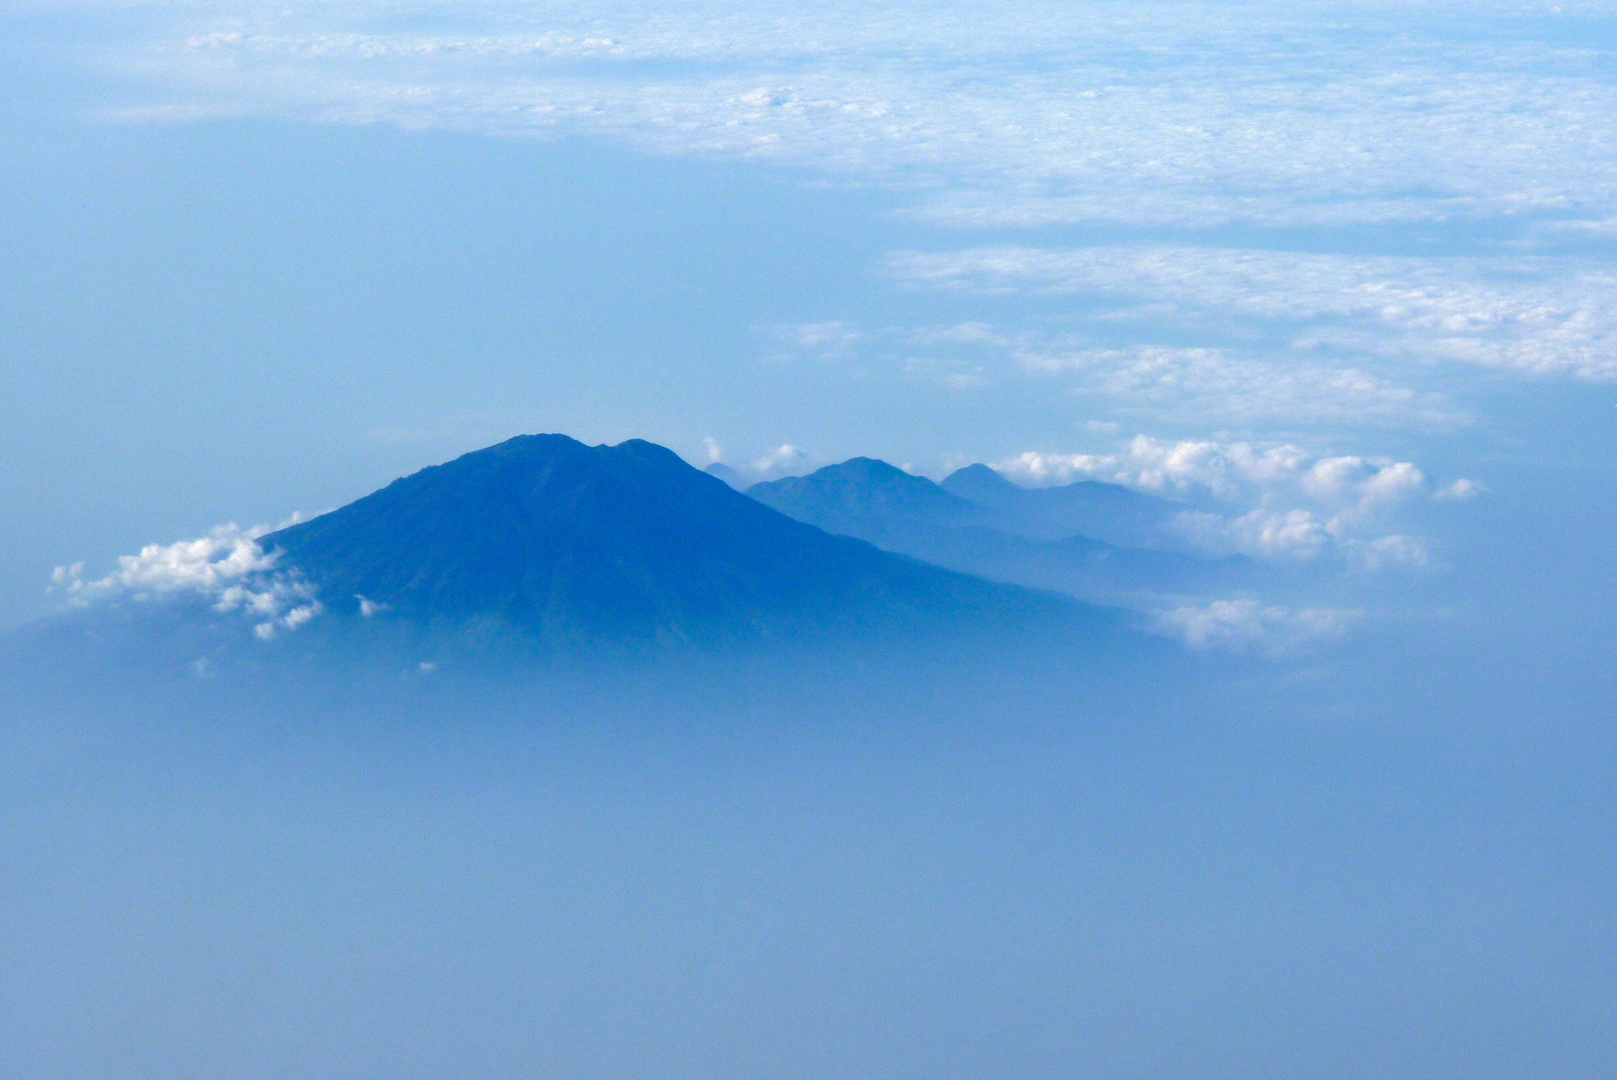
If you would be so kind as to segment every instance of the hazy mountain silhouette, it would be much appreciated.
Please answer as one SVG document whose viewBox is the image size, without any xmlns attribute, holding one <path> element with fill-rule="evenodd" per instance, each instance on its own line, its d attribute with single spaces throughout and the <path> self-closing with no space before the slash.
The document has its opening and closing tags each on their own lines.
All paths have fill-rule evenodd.
<svg viewBox="0 0 1617 1080">
<path fill-rule="evenodd" d="M 691 466 L 665 448 L 640 440 L 591 447 L 559 434 L 522 436 L 418 472 L 335 511 L 262 538 L 264 548 L 282 551 L 281 566 L 315 584 L 329 612 L 340 618 L 358 613 L 361 597 L 389 620 L 520 635 L 554 642 L 641 642 L 768 638 L 829 629 L 872 629 L 1064 610 L 1065 601 L 933 567 L 791 519 Z"/>
<path fill-rule="evenodd" d="M 798 520 L 838 534 L 856 536 L 881 545 L 890 533 L 894 538 L 916 528 L 986 524 L 994 514 L 986 508 L 950 493 L 929 479 L 911 474 L 882 461 L 861 456 L 807 474 L 756 484 L 746 490 L 749 496 Z"/>
<path fill-rule="evenodd" d="M 746 494 L 803 522 L 949 568 L 1006 582 L 1051 589 L 1109 603 L 1249 579 L 1256 568 L 1245 559 L 1209 560 L 1182 553 L 1129 545 L 1168 540 L 1162 532 L 1178 505 L 1115 485 L 1087 482 L 1043 490 L 1021 488 L 984 464 L 956 471 L 941 485 L 874 459 L 855 458 L 806 475 L 756 484 Z"/>
<path fill-rule="evenodd" d="M 709 474 L 716 477 L 735 489 L 744 491 L 751 482 L 733 468 L 720 462 L 713 462 L 706 467 L 704 471 Z"/>
<path fill-rule="evenodd" d="M 1122 546 L 1172 546 L 1165 527 L 1183 507 L 1170 501 L 1137 492 L 1119 485 L 1087 480 L 1048 488 L 1024 488 L 985 464 L 973 464 L 950 474 L 940 485 L 943 490 L 997 512 L 995 522 L 1000 529 L 1039 539 L 1059 539 L 1078 534 Z"/>
</svg>

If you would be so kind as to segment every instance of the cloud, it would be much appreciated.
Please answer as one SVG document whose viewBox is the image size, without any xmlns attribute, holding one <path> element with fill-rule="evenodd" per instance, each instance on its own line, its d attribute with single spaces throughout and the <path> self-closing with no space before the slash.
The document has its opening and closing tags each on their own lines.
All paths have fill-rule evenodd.
<svg viewBox="0 0 1617 1080">
<path fill-rule="evenodd" d="M 955 324 L 862 328 L 840 323 L 768 329 L 772 347 L 787 346 L 776 358 L 801 357 L 843 362 L 861 375 L 882 370 L 966 390 L 1011 383 L 1042 394 L 1051 383 L 1118 413 L 1154 419 L 1236 424 L 1361 423 L 1451 430 L 1471 419 L 1436 392 L 1409 386 L 1355 367 L 1323 362 L 1282 348 L 1191 347 L 1145 344 L 1097 345 L 1091 333 L 1053 332 L 1028 325 L 1012 329 L 979 320 Z M 1115 327 L 1090 327 L 1115 338 Z M 1070 326 L 1075 317 L 1064 313 L 1061 320 Z"/>
<path fill-rule="evenodd" d="M 1461 478 L 1435 492 L 1433 498 L 1438 501 L 1469 501 L 1486 492 L 1486 486 L 1477 481 Z"/>
<path fill-rule="evenodd" d="M 278 569 L 279 552 L 266 552 L 257 540 L 273 530 L 270 525 L 244 529 L 232 523 L 215 527 L 207 536 L 166 545 L 148 544 L 137 554 L 118 557 L 116 570 L 100 578 L 85 580 L 83 562 L 55 568 L 52 575 L 53 586 L 65 592 L 72 607 L 128 600 L 145 603 L 177 598 L 202 599 L 218 614 L 237 614 L 255 621 L 254 633 L 266 641 L 281 631 L 298 629 L 324 610 L 310 583 Z"/>
<path fill-rule="evenodd" d="M 1239 653 L 1258 652 L 1277 655 L 1311 644 L 1341 637 L 1353 623 L 1364 616 L 1356 609 L 1305 608 L 1301 609 L 1262 605 L 1257 599 L 1216 600 L 1205 606 L 1185 606 L 1161 614 L 1156 620 L 1158 629 L 1182 640 L 1193 648 Z"/>
<path fill-rule="evenodd" d="M 1180 334 L 1228 335 L 1232 318 L 1249 334 L 1268 339 L 1275 350 L 1407 362 L 1472 364 L 1533 375 L 1559 375 L 1597 382 L 1617 382 L 1617 313 L 1610 303 L 1617 277 L 1609 265 L 1571 258 L 1373 257 L 1205 247 L 1107 246 L 1077 249 L 985 248 L 943 253 L 898 253 L 889 258 L 888 272 L 909 285 L 987 295 L 1083 296 L 1103 305 L 1098 317 L 1175 327 Z M 1053 355 L 1043 362 L 1053 368 L 1085 366 L 1081 350 L 1068 361 Z M 1342 377 L 1361 374 L 1348 367 Z"/>
<path fill-rule="evenodd" d="M 1374 572 L 1386 569 L 1404 569 L 1423 568 L 1433 564 L 1428 544 L 1423 538 L 1392 534 L 1368 541 L 1350 538 L 1343 541 L 1343 547 L 1352 565 L 1363 571 Z"/>
<path fill-rule="evenodd" d="M 955 392 L 970 391 L 993 385 L 994 381 L 988 374 L 983 365 L 956 358 L 911 355 L 903 359 L 902 368 L 904 376 L 942 385 Z"/>
<path fill-rule="evenodd" d="M 853 12 L 805 2 L 489 4 L 460 12 L 454 33 L 426 14 L 416 26 L 391 8 L 296 1 L 147 13 L 158 24 L 104 59 L 149 81 L 152 101 L 125 113 L 149 117 L 231 113 L 521 134 L 586 131 L 653 151 L 766 161 L 918 191 L 921 214 L 957 225 L 1006 227 L 1072 222 L 1190 226 L 1243 222 L 1272 226 L 1509 218 L 1535 213 L 1598 218 L 1613 203 L 1617 92 L 1604 77 L 1595 40 L 1556 45 L 1557 35 L 1523 29 L 1558 13 L 1447 5 L 1419 18 L 1406 6 L 1311 7 L 1155 5 L 1146 12 L 1105 4 L 1076 19 L 1069 5 L 1035 1 L 1000 10 L 979 5 L 870 3 Z"/>
<path fill-rule="evenodd" d="M 391 610 L 391 605 L 374 601 L 356 593 L 354 599 L 358 602 L 358 609 L 361 616 L 365 618 L 370 618 Z"/>
<path fill-rule="evenodd" d="M 831 321 L 827 322 L 775 325 L 761 328 L 784 350 L 779 359 L 791 359 L 801 356 L 827 361 L 844 359 L 852 355 L 856 347 L 866 336 L 862 330 L 845 322 Z"/>
<path fill-rule="evenodd" d="M 1114 348 L 1063 342 L 1058 338 L 1026 333 L 1009 355 L 1029 371 L 1070 379 L 1071 392 L 1125 411 L 1165 418 L 1235 423 L 1394 423 L 1446 429 L 1466 422 L 1467 416 L 1447 403 L 1440 394 L 1401 385 L 1355 367 L 1321 363 L 1278 352 L 1266 356 L 1252 349 L 1165 346 L 1142 344 Z"/>
<path fill-rule="evenodd" d="M 56 569 L 52 578 L 76 597 L 87 599 L 119 591 L 139 596 L 191 591 L 231 596 L 227 603 L 239 604 L 244 595 L 234 583 L 273 570 L 276 556 L 264 553 L 255 540 L 269 530 L 264 528 L 244 530 L 233 524 L 217 526 L 206 537 L 164 545 L 145 545 L 138 554 L 118 557 L 118 569 L 101 579 L 82 581 L 82 563 Z"/>
<path fill-rule="evenodd" d="M 1175 530 L 1207 551 L 1221 553 L 1241 553 L 1273 559 L 1283 558 L 1304 561 L 1316 558 L 1331 542 L 1332 536 L 1326 524 L 1321 522 L 1312 511 L 1300 509 L 1276 512 L 1259 509 L 1232 519 L 1215 513 L 1189 511 L 1179 514 L 1174 522 Z"/>
<path fill-rule="evenodd" d="M 1263 444 L 1209 440 L 1162 440 L 1141 434 L 1105 454 L 1025 453 L 994 465 L 997 470 L 1032 486 L 1049 486 L 1084 479 L 1100 479 L 1155 493 L 1203 493 L 1226 498 L 1285 490 L 1308 495 L 1322 501 L 1387 501 L 1424 485 L 1424 474 L 1411 463 L 1379 458 L 1320 455 L 1289 443 Z"/>
<path fill-rule="evenodd" d="M 1181 538 L 1212 554 L 1240 553 L 1268 559 L 1311 561 L 1329 553 L 1363 570 L 1410 569 L 1431 565 L 1424 539 L 1379 532 L 1400 510 L 1425 498 L 1443 498 L 1458 485 L 1470 492 L 1467 480 L 1433 491 L 1425 473 L 1412 463 L 1351 455 L 1321 455 L 1292 444 L 1260 444 L 1206 440 L 1161 440 L 1140 434 L 1107 454 L 1073 454 L 1026 452 L 993 465 L 1001 474 L 1029 486 L 1042 487 L 1095 479 L 1187 501 L 1187 508 L 1174 517 L 1172 527 Z"/>
<path fill-rule="evenodd" d="M 750 471 L 759 477 L 771 477 L 806 471 L 812 463 L 812 459 L 806 452 L 791 444 L 782 444 L 751 462 Z"/>
<path fill-rule="evenodd" d="M 103 114 L 146 122 L 229 115 L 548 138 L 584 134 L 650 153 L 758 163 L 834 183 L 872 185 L 903 193 L 901 213 L 964 229 L 1100 224 L 1112 235 L 1219 227 L 1224 238 L 1262 229 L 1252 248 L 1149 244 L 1056 250 L 1013 246 L 895 255 L 890 270 L 907 284 L 984 294 L 1078 298 L 1052 325 L 1021 317 L 1014 332 L 980 321 L 942 329 L 865 330 L 837 320 L 774 327 L 778 356 L 868 361 L 873 350 L 897 371 L 972 394 L 1032 372 L 1129 418 L 1257 429 L 1352 423 L 1454 427 L 1470 416 L 1448 400 L 1455 366 L 1617 382 L 1617 316 L 1607 302 L 1617 278 L 1596 259 L 1330 254 L 1345 243 L 1417 243 L 1437 230 L 1497 253 L 1515 236 L 1535 250 L 1578 249 L 1609 236 L 1617 190 L 1617 86 L 1606 74 L 1613 52 L 1599 36 L 1570 40 L 1563 8 L 1487 4 L 1215 5 L 1209 2 L 1085 8 L 1038 0 L 1016 5 L 867 3 L 854 11 L 801 0 L 600 0 L 532 5 L 499 0 L 458 10 L 452 28 L 426 10 L 308 0 L 245 3 L 137 8 L 135 32 L 97 36 L 95 60 L 141 88 Z M 1256 250 L 1280 231 L 1307 252 Z"/>
<path fill-rule="evenodd" d="M 1617 217 L 1610 218 L 1561 221 L 1547 223 L 1545 228 L 1553 232 L 1577 234 L 1594 238 L 1605 239 L 1617 238 Z"/>
</svg>

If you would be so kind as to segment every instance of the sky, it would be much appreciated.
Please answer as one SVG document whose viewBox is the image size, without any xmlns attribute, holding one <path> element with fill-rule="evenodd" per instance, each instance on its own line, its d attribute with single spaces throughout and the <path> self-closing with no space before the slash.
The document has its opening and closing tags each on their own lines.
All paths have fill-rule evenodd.
<svg viewBox="0 0 1617 1080">
<path fill-rule="evenodd" d="M 261 701 L 81 695 L 71 707 L 0 685 L 0 862 L 27 868 L 0 885 L 0 1043 L 28 1046 L 33 1076 L 593 1076 L 1599 1077 L 1614 1055 L 1612 664 L 1617 622 L 1617 8 L 1601 3 L 306 3 L 2 3 L 0 31 L 0 628 L 23 625 L 83 592 L 190 580 L 222 552 L 254 560 L 250 530 L 345 504 L 401 475 L 524 432 L 559 431 L 593 443 L 643 437 L 763 480 L 866 454 L 935 478 L 980 460 L 1031 486 L 1100 478 L 1183 501 L 1187 544 L 1312 574 L 1307 586 L 1197 597 L 1152 615 L 1174 649 L 1166 668 L 1104 677 L 1031 658 L 1021 679 L 913 700 L 877 679 L 846 698 L 733 684 L 604 707 L 408 698 L 314 703 L 301 687 Z"/>
<path fill-rule="evenodd" d="M 5 139 L 5 374 L 6 532 L 0 610 L 11 625 L 51 608 L 50 571 L 203 534 L 217 524 L 263 525 L 337 506 L 403 473 L 524 431 L 557 430 L 594 442 L 642 436 L 761 479 L 867 453 L 933 476 L 984 460 L 1031 484 L 1094 476 L 1179 495 L 1222 487 L 1224 519 L 1305 511 L 1322 528 L 1386 464 L 1406 464 L 1421 479 L 1385 505 L 1462 501 L 1496 488 L 1489 470 L 1539 462 L 1605 477 L 1617 415 L 1610 303 L 1614 281 L 1612 14 L 1598 5 L 865 5 L 394 5 L 8 4 Z M 1300 490 L 1297 478 L 1320 462 L 1338 491 L 1323 499 Z M 1408 533 L 1391 519 L 1357 529 L 1366 543 Z"/>
</svg>

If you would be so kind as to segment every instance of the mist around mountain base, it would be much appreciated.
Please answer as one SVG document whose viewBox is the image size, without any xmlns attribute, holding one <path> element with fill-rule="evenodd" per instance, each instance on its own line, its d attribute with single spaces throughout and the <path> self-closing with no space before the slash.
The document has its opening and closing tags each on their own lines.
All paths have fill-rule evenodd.
<svg viewBox="0 0 1617 1080">
<path fill-rule="evenodd" d="M 7 1007 L 0 1014 L 6 1077 L 582 1075 L 620 1077 L 859 1075 L 1478 1077 L 1599 1075 L 1612 1049 L 1604 992 L 1613 961 L 1604 932 L 1613 898 L 1609 724 L 1597 719 L 1617 686 L 1455 635 L 1413 631 L 1285 659 L 1193 651 L 1159 638 L 1145 651 L 1013 638 L 912 649 L 891 637 L 857 649 L 734 654 L 496 673 L 403 664 L 345 675 L 237 671 L 71 679 L 31 666 L 0 679 L 0 842 L 8 873 Z"/>
<path fill-rule="evenodd" d="M 1062 633 L 1057 622 L 975 621 L 938 634 L 898 619 L 852 637 L 586 657 L 549 651 L 515 666 L 426 651 L 394 621 L 334 610 L 262 640 L 242 613 L 164 607 L 186 632 L 235 634 L 228 649 L 201 652 L 181 633 L 158 663 L 148 607 L 97 609 L 110 627 L 87 652 L 82 619 L 9 636 L 0 677 L 0 858 L 7 867 L 0 1077 L 76 1077 L 780 1076 L 1307 1076 L 1348 1079 L 1601 1077 L 1612 1057 L 1614 739 L 1607 583 L 1610 510 L 1589 480 L 1540 469 L 1474 506 L 1446 557 L 1454 566 L 1390 616 L 1288 652 L 1219 649 L 1116 625 Z M 1575 491 L 1586 496 L 1546 546 L 1538 526 Z M 382 635 L 387 649 L 335 652 L 344 627 Z"/>
</svg>

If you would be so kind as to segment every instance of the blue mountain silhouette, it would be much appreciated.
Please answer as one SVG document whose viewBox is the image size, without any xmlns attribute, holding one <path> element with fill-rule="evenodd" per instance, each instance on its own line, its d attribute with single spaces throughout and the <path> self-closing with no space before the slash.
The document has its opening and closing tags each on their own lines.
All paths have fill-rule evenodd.
<svg viewBox="0 0 1617 1080">
<path fill-rule="evenodd" d="M 1175 540 L 1166 528 L 1181 506 L 1113 484 L 1086 481 L 1055 488 L 1025 489 L 981 463 L 955 472 L 940 485 L 878 460 L 860 457 L 822 468 L 811 474 L 755 484 L 746 494 L 800 521 L 944 567 L 998 581 L 1056 590 L 1094 602 L 1136 604 L 1162 594 L 1207 586 L 1245 584 L 1257 569 L 1245 559 L 1210 560 L 1167 549 Z"/>
<path fill-rule="evenodd" d="M 994 616 L 1025 616 L 1078 610 L 1063 599 L 942 569 L 795 521 L 688 464 L 668 449 L 641 440 L 591 447 L 560 434 L 518 437 L 408 476 L 343 508 L 267 536 L 261 543 L 282 553 L 281 566 L 308 579 L 337 619 L 359 612 L 360 597 L 387 610 L 387 619 L 452 628 L 477 627 L 553 641 L 653 642 L 785 637 L 810 631 L 912 627 Z"/>
<path fill-rule="evenodd" d="M 1039 539 L 1058 539 L 1079 534 L 1116 545 L 1158 547 L 1164 545 L 1166 524 L 1183 507 L 1164 499 L 1137 492 L 1120 485 L 1094 481 L 1080 481 L 1055 487 L 1023 488 L 985 464 L 973 464 L 948 475 L 940 485 L 944 491 L 996 512 L 995 523 L 1000 529 Z"/>
</svg>

